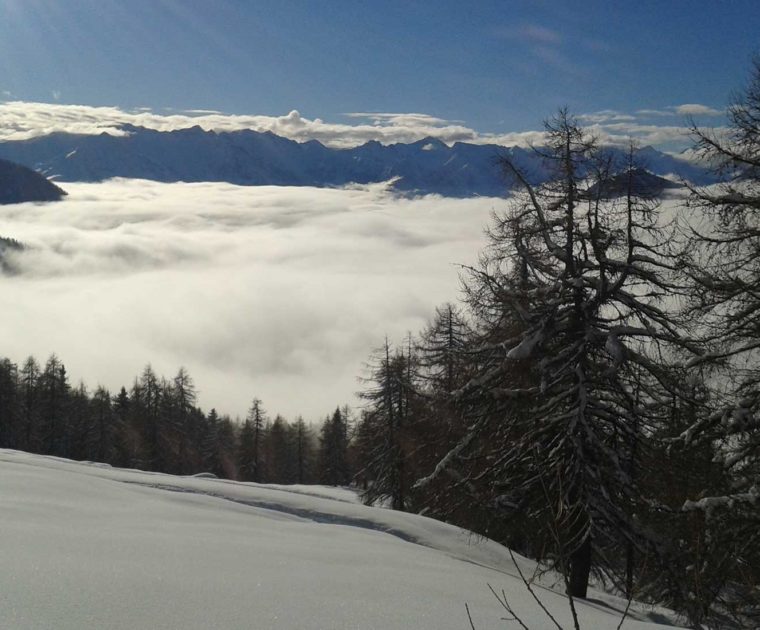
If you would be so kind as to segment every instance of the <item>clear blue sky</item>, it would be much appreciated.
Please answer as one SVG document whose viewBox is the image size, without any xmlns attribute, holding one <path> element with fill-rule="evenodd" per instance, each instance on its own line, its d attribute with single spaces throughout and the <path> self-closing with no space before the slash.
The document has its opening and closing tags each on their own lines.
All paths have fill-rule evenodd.
<svg viewBox="0 0 760 630">
<path fill-rule="evenodd" d="M 212 109 L 228 113 L 283 114 L 294 108 L 309 117 L 341 122 L 345 112 L 419 112 L 466 123 L 479 131 L 497 132 L 538 128 L 540 121 L 563 104 L 578 114 L 605 109 L 628 111 L 698 103 L 722 109 L 730 93 L 746 79 L 751 54 L 760 50 L 760 0 L 643 1 L 587 0 L 580 2 L 543 1 L 283 0 L 0 0 L 0 99 L 151 108 Z"/>
</svg>

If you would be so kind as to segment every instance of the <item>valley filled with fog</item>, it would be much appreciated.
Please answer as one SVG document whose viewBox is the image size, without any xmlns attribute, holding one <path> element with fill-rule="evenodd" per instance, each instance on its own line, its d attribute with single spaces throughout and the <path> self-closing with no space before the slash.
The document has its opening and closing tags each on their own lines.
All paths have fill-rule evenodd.
<svg viewBox="0 0 760 630">
<path fill-rule="evenodd" d="M 19 362 L 32 353 L 41 361 L 54 352 L 65 362 L 73 385 L 81 379 L 90 386 L 127 387 L 147 363 L 169 378 L 184 365 L 196 381 L 201 406 L 243 417 L 252 398 L 257 395 L 272 413 L 318 419 L 340 404 L 353 403 L 365 360 L 387 335 L 395 341 L 422 328 L 438 304 L 458 297 L 460 264 L 473 264 L 486 240 L 483 232 L 492 211 L 503 209 L 504 200 L 491 198 L 447 199 L 431 196 L 414 199 L 399 198 L 381 185 L 332 189 L 297 187 L 244 187 L 221 183 L 168 184 L 137 180 L 113 180 L 99 184 L 68 183 L 66 200 L 55 204 L 23 204 L 0 207 L 0 235 L 24 242 L 26 250 L 5 254 L 15 273 L 5 278 L 0 301 L 0 325 L 6 332 L 5 356 Z"/>
</svg>

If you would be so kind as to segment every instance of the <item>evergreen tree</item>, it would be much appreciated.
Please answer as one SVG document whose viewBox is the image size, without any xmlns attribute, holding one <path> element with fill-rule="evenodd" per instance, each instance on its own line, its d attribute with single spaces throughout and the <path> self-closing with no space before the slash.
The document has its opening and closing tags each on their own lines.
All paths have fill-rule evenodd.
<svg viewBox="0 0 760 630">
<path fill-rule="evenodd" d="M 313 435 L 301 416 L 299 416 L 291 429 L 291 439 L 293 446 L 295 462 L 295 482 L 299 484 L 310 483 L 314 482 L 313 471 L 314 466 L 313 462 L 314 458 Z"/>
<path fill-rule="evenodd" d="M 94 450 L 96 438 L 90 406 L 90 399 L 85 384 L 81 381 L 78 386 L 70 390 L 67 406 L 67 424 L 63 431 L 66 445 L 66 457 L 76 460 L 84 460 L 93 461 L 94 457 Z"/>
<path fill-rule="evenodd" d="M 112 409 L 114 426 L 113 435 L 114 444 L 112 455 L 112 464 L 120 467 L 134 467 L 139 459 L 139 446 L 135 431 L 131 423 L 131 402 L 126 388 L 122 386 L 113 401 Z"/>
<path fill-rule="evenodd" d="M 351 478 L 348 461 L 348 427 L 346 415 L 337 407 L 335 412 L 325 420 L 321 429 L 320 448 L 320 482 L 327 485 L 338 486 L 347 486 Z"/>
<path fill-rule="evenodd" d="M 410 475 L 407 467 L 411 448 L 408 441 L 409 427 L 413 421 L 412 404 L 415 393 L 411 378 L 414 373 L 412 366 L 413 357 L 402 352 L 392 353 L 390 344 L 386 338 L 385 346 L 375 354 L 369 377 L 365 379 L 369 387 L 359 394 L 369 403 L 364 411 L 358 431 L 361 442 L 358 446 L 364 457 L 364 468 L 357 474 L 367 480 L 367 488 L 364 493 L 364 500 L 370 504 L 388 500 L 393 509 L 404 510 L 410 506 Z"/>
<path fill-rule="evenodd" d="M 254 398 L 248 415 L 240 433 L 238 459 L 241 478 L 246 481 L 263 482 L 264 464 L 262 453 L 266 416 L 260 399 Z"/>
<path fill-rule="evenodd" d="M 40 395 L 39 390 L 40 368 L 35 358 L 30 356 L 25 361 L 20 372 L 20 380 L 19 385 L 20 395 L 22 434 L 19 446 L 24 449 L 34 452 L 40 452 L 41 446 L 40 433 L 41 429 L 40 412 Z"/>
<path fill-rule="evenodd" d="M 284 484 L 293 483 L 295 479 L 295 460 L 291 446 L 289 426 L 282 416 L 277 415 L 269 428 L 266 435 L 268 468 L 267 479 L 270 483 Z"/>
<path fill-rule="evenodd" d="M 200 437 L 200 451 L 202 466 L 204 470 L 211 472 L 220 477 L 224 475 L 221 462 L 220 454 L 219 431 L 220 420 L 216 409 L 212 408 L 202 425 L 202 429 Z"/>
<path fill-rule="evenodd" d="M 54 353 L 48 360 L 38 380 L 39 392 L 39 407 L 41 426 L 42 448 L 43 453 L 65 457 L 69 456 L 68 411 L 70 388 L 65 368 Z"/>
<path fill-rule="evenodd" d="M 257 481 L 258 477 L 258 456 L 256 450 L 253 422 L 248 417 L 243 424 L 240 431 L 238 441 L 238 466 L 239 476 L 242 481 Z"/>
<path fill-rule="evenodd" d="M 21 412 L 18 385 L 18 375 L 17 366 L 8 359 L 0 359 L 0 448 L 18 448 L 22 441 Z"/>
<path fill-rule="evenodd" d="M 171 402 L 170 421 L 175 442 L 178 446 L 178 461 L 177 465 L 179 474 L 188 474 L 191 469 L 191 446 L 193 429 L 194 407 L 196 400 L 196 394 L 194 382 L 185 368 L 181 367 L 174 379 L 169 399 Z"/>
<path fill-rule="evenodd" d="M 110 462 L 113 458 L 115 423 L 110 392 L 100 385 L 93 394 L 90 405 L 93 423 L 94 437 L 90 459 L 100 462 Z"/>
<path fill-rule="evenodd" d="M 137 466 L 148 469 L 162 472 L 166 470 L 166 455 L 162 445 L 164 429 L 163 408 L 163 392 L 159 380 L 149 363 L 133 386 L 130 398 L 131 417 L 137 427 L 143 443 L 143 455 Z"/>
</svg>

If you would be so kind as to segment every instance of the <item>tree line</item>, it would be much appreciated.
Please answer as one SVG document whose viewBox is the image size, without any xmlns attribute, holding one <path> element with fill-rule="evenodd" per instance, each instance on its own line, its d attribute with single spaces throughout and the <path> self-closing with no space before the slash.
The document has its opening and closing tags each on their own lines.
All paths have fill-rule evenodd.
<svg viewBox="0 0 760 630">
<path fill-rule="evenodd" d="M 72 387 L 64 363 L 53 354 L 42 367 L 34 357 L 29 357 L 20 366 L 7 359 L 0 359 L 0 448 L 9 448 L 85 461 L 105 462 L 114 466 L 185 475 L 207 472 L 223 478 L 266 483 L 347 485 L 350 481 L 348 442 L 352 412 L 348 407 L 338 408 L 315 428 L 300 417 L 291 422 L 279 415 L 270 418 L 259 399 L 255 397 L 244 421 L 220 414 L 214 409 L 207 413 L 197 406 L 195 385 L 187 370 L 181 367 L 173 379 L 160 378 L 148 364 L 129 389 L 123 387 L 114 395 L 101 385 L 91 392 L 83 383 Z"/>
</svg>

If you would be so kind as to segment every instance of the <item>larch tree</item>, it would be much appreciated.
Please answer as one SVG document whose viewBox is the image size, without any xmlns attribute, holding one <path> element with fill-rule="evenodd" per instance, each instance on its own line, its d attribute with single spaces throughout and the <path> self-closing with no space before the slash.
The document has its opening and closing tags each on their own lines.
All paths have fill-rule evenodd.
<svg viewBox="0 0 760 630">
<path fill-rule="evenodd" d="M 7 448 L 17 448 L 21 442 L 21 419 L 19 399 L 17 366 L 8 359 L 0 359 L 0 447 Z"/>
<path fill-rule="evenodd" d="M 699 415 L 677 438 L 674 445 L 689 449 L 701 448 L 708 442 L 731 486 L 718 493 L 715 487 L 705 488 L 684 504 L 683 510 L 700 514 L 706 520 L 707 536 L 721 547 L 720 557 L 728 561 L 724 584 L 719 605 L 724 610 L 733 609 L 743 622 L 760 611 L 760 597 L 757 593 L 760 561 L 760 477 L 760 61 L 759 57 L 754 60 L 747 87 L 735 95 L 728 109 L 728 127 L 717 131 L 692 126 L 696 153 L 720 176 L 720 183 L 706 187 L 692 187 L 689 202 L 691 243 L 684 256 L 684 264 L 693 281 L 693 298 L 689 305 L 710 352 L 692 362 L 692 368 L 708 371 L 710 375 L 712 413 Z"/>
<path fill-rule="evenodd" d="M 68 456 L 69 438 L 67 430 L 70 387 L 65 367 L 54 353 L 49 358 L 38 380 L 39 387 L 40 417 L 42 433 L 43 452 L 64 457 Z"/>
<path fill-rule="evenodd" d="M 191 422 L 196 399 L 196 392 L 194 382 L 186 369 L 181 367 L 172 382 L 171 395 L 171 423 L 176 442 L 178 446 L 178 474 L 187 474 L 190 470 L 190 448 L 192 427 Z"/>
<path fill-rule="evenodd" d="M 266 416 L 260 399 L 254 398 L 247 417 L 241 429 L 239 447 L 238 460 L 241 476 L 245 481 L 263 482 L 264 465 L 262 454 Z"/>
<path fill-rule="evenodd" d="M 313 461 L 314 457 L 313 436 L 311 431 L 301 416 L 299 416 L 291 428 L 291 438 L 293 446 L 295 462 L 295 479 L 296 483 L 301 484 L 306 483 L 313 478 Z"/>
<path fill-rule="evenodd" d="M 367 403 L 357 430 L 358 447 L 364 466 L 356 475 L 367 481 L 363 499 L 370 505 L 378 501 L 388 501 L 393 509 L 404 510 L 410 506 L 411 476 L 408 467 L 411 448 L 409 441 L 409 427 L 415 420 L 414 405 L 416 393 L 412 380 L 415 373 L 413 366 L 415 360 L 410 343 L 406 352 L 392 350 L 387 338 L 384 346 L 374 354 L 369 370 L 371 374 L 364 380 L 368 387 L 359 394 Z"/>
<path fill-rule="evenodd" d="M 20 405 L 22 431 L 20 446 L 28 451 L 35 451 L 40 448 L 39 428 L 40 406 L 39 388 L 40 368 L 35 358 L 31 356 L 26 359 L 19 373 Z"/>
<path fill-rule="evenodd" d="M 321 483 L 334 486 L 343 486 L 349 484 L 351 477 L 348 458 L 348 427 L 347 418 L 340 408 L 336 408 L 335 412 L 325 420 L 321 429 L 319 458 L 320 466 L 320 477 Z"/>
<path fill-rule="evenodd" d="M 553 178 L 538 187 L 506 156 L 502 163 L 517 187 L 506 214 L 496 216 L 489 234 L 490 244 L 468 281 L 468 302 L 479 322 L 481 339 L 476 374 L 453 395 L 463 407 L 469 425 L 460 441 L 443 457 L 434 471 L 416 485 L 424 488 L 448 469 L 477 495 L 484 495 L 482 479 L 490 479 L 491 490 L 482 497 L 502 510 L 531 520 L 547 556 L 564 575 L 568 594 L 585 598 L 591 569 L 595 566 L 617 580 L 621 572 L 617 549 L 626 544 L 649 554 L 652 547 L 634 515 L 647 505 L 632 470 L 632 460 L 641 455 L 652 429 L 666 421 L 669 395 L 682 395 L 668 364 L 697 351 L 677 323 L 667 300 L 682 289 L 675 281 L 675 262 L 664 246 L 665 230 L 658 217 L 655 200 L 642 198 L 632 157 L 622 162 L 602 150 L 564 109 L 546 124 L 546 145 L 540 152 Z"/>
</svg>

